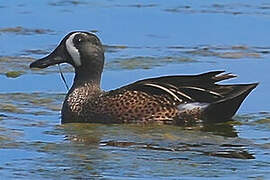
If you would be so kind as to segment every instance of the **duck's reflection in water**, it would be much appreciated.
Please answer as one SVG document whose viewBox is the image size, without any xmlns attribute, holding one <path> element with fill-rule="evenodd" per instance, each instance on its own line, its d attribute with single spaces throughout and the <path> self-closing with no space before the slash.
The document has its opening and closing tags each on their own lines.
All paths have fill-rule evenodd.
<svg viewBox="0 0 270 180">
<path fill-rule="evenodd" d="M 203 155 L 229 158 L 250 159 L 254 159 L 254 156 L 245 148 L 251 143 L 238 137 L 237 132 L 233 125 L 233 121 L 231 122 L 212 124 L 199 124 L 191 126 L 181 126 L 161 125 L 151 124 L 153 125 L 120 124 L 107 125 L 101 124 L 66 124 L 62 126 L 66 136 L 66 139 L 75 145 L 80 144 L 88 148 L 107 149 L 113 148 L 116 151 L 125 149 L 125 151 L 138 151 L 142 150 L 166 152 L 173 152 L 178 154 L 180 158 L 191 158 L 186 156 L 185 152 L 198 153 Z"/>
</svg>

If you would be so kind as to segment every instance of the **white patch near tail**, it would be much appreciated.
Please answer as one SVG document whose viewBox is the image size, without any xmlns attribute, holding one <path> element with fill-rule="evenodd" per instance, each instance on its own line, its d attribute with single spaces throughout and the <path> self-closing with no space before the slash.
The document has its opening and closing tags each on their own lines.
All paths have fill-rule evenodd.
<svg viewBox="0 0 270 180">
<path fill-rule="evenodd" d="M 197 108 L 199 108 L 201 110 L 206 109 L 204 108 L 208 107 L 209 103 L 201 103 L 196 102 L 192 103 L 186 103 L 178 105 L 178 109 L 181 111 L 190 110 Z"/>
<path fill-rule="evenodd" d="M 81 62 L 80 54 L 78 50 L 74 45 L 73 40 L 75 36 L 75 35 L 80 34 L 78 31 L 77 33 L 73 33 L 66 41 L 66 47 L 68 52 L 72 58 L 73 61 L 76 67 L 77 65 L 77 67 L 81 66 L 82 63 Z"/>
</svg>

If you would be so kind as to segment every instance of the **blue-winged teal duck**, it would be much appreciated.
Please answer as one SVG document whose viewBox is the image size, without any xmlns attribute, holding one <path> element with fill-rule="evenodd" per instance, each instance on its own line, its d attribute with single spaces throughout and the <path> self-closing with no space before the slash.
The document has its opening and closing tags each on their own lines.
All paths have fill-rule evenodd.
<svg viewBox="0 0 270 180">
<path fill-rule="evenodd" d="M 53 52 L 47 56 L 32 63 L 29 68 L 45 68 L 52 65 L 63 63 L 71 64 L 75 69 L 75 75 L 74 82 L 64 101 L 61 114 L 62 116 L 62 123 L 83 122 L 108 123 L 145 123 L 156 122 L 166 124 L 180 124 L 188 122 L 199 121 L 207 122 L 210 121 L 218 122 L 227 120 L 232 118 L 245 98 L 257 85 L 257 83 L 249 84 L 219 85 L 217 82 L 235 77 L 235 75 L 221 71 L 213 71 L 197 75 L 171 76 L 165 76 L 141 80 L 114 90 L 105 93 L 100 87 L 100 82 L 104 64 L 104 49 L 98 37 L 92 33 L 80 31 L 68 33 Z"/>
</svg>

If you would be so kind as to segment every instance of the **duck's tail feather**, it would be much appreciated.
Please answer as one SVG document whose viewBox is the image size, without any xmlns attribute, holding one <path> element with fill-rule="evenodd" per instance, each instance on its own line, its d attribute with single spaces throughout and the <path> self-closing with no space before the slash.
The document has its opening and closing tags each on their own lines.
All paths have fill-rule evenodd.
<svg viewBox="0 0 270 180">
<path fill-rule="evenodd" d="M 212 76 L 212 79 L 216 82 L 217 82 L 233 78 L 237 77 L 237 75 L 230 73 L 223 73 L 226 71 L 218 71 L 217 70 L 218 74 L 214 74 L 216 75 Z"/>
<path fill-rule="evenodd" d="M 223 122 L 232 118 L 240 106 L 241 104 L 248 95 L 258 84 L 259 83 L 255 83 L 251 84 L 233 85 L 234 90 L 232 94 L 229 96 L 225 98 L 218 101 L 212 103 L 202 112 L 202 116 L 204 120 L 215 122 Z"/>
</svg>

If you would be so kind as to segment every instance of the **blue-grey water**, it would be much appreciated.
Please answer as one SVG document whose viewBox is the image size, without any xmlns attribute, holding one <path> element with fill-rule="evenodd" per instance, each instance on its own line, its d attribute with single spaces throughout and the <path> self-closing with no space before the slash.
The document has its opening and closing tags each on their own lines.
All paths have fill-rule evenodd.
<svg viewBox="0 0 270 180">
<path fill-rule="evenodd" d="M 269 76 L 270 60 L 270 4 L 267 0 L 253 1 L 228 0 L 212 1 L 208 0 L 168 1 L 157 0 L 147 1 L 99 0 L 94 1 L 78 0 L 46 0 L 42 1 L 28 0 L 18 0 L 8 1 L 0 0 L 0 147 L 0 179 L 195 179 L 270 179 L 270 107 L 269 102 L 270 80 Z M 260 82 L 260 84 L 246 99 L 232 122 L 188 127 L 148 125 L 150 126 L 134 125 L 72 124 L 64 125 L 60 124 L 60 109 L 66 90 L 58 72 L 58 67 L 52 67 L 43 70 L 31 71 L 28 67 L 31 62 L 49 53 L 67 33 L 74 30 L 86 30 L 94 32 L 101 38 L 106 50 L 106 63 L 101 86 L 106 90 L 113 89 L 142 78 L 173 74 L 194 74 L 212 70 L 225 70 L 239 75 L 240 77 L 223 83 L 237 83 Z M 73 77 L 73 69 L 63 64 L 62 69 L 70 87 Z"/>
</svg>

